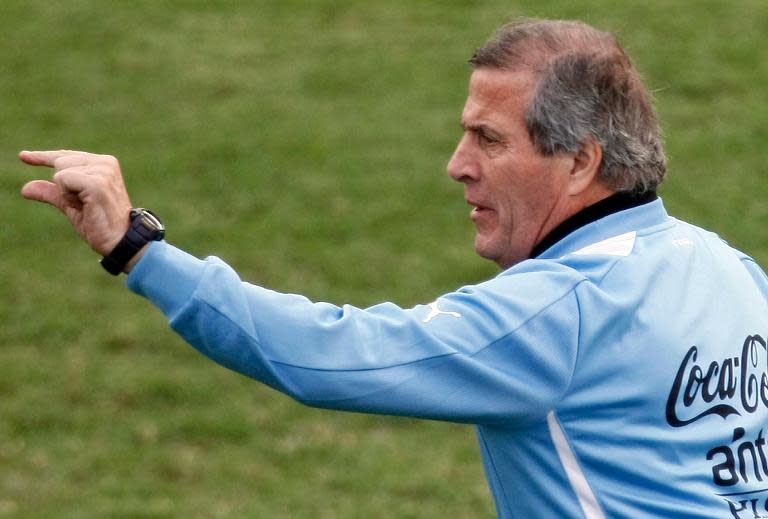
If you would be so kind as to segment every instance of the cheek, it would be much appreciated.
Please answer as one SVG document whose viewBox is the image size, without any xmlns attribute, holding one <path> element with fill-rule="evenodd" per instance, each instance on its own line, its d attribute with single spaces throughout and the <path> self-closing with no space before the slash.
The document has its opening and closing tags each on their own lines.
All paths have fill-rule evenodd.
<svg viewBox="0 0 768 519">
<path fill-rule="evenodd" d="M 529 205 L 526 201 L 519 198 L 513 193 L 505 193 L 504 197 L 497 206 L 497 222 L 500 232 L 511 238 L 513 234 L 518 234 L 533 215 L 533 207 Z"/>
<path fill-rule="evenodd" d="M 504 185 L 500 187 L 502 195 L 499 205 L 500 219 L 503 225 L 512 228 L 516 233 L 525 232 L 526 227 L 534 227 L 547 218 L 558 199 L 558 195 L 561 191 L 560 187 L 551 176 L 551 172 L 538 170 L 522 177 L 510 178 Z"/>
</svg>

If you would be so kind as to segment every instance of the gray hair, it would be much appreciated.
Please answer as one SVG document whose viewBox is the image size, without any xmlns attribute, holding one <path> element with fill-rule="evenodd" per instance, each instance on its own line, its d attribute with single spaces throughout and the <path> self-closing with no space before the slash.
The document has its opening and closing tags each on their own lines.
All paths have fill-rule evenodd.
<svg viewBox="0 0 768 519">
<path fill-rule="evenodd" d="M 493 68 L 509 70 L 526 69 L 533 71 L 538 80 L 534 95 L 525 115 L 527 130 L 538 151 L 544 155 L 576 152 L 588 139 L 594 139 L 602 146 L 603 154 L 598 177 L 606 186 L 617 191 L 640 193 L 655 191 L 666 175 L 666 161 L 660 129 L 651 101 L 651 97 L 630 59 L 612 35 L 597 30 L 580 22 L 537 20 L 514 21 L 501 28 L 492 40 L 475 52 L 469 63 L 475 68 Z"/>
</svg>

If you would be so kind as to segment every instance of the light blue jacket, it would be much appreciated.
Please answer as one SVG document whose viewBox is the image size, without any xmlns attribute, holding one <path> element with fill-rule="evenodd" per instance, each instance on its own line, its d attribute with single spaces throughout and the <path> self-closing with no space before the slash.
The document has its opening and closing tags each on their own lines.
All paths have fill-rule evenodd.
<svg viewBox="0 0 768 519">
<path fill-rule="evenodd" d="M 388 302 L 365 309 L 312 302 L 301 296 L 284 294 L 242 282 L 231 268 L 217 258 L 199 260 L 164 242 L 155 242 L 128 277 L 129 288 L 153 301 L 168 317 L 174 330 L 201 352 L 222 365 L 256 379 L 311 406 L 443 420 L 476 424 L 485 467 L 500 518 L 750 518 L 768 515 L 768 432 L 768 283 L 762 270 L 748 257 L 731 248 L 713 234 L 670 217 L 659 200 L 611 214 L 574 231 L 534 259 L 524 261 L 485 282 L 443 295 L 431 304 L 404 309 Z"/>
</svg>

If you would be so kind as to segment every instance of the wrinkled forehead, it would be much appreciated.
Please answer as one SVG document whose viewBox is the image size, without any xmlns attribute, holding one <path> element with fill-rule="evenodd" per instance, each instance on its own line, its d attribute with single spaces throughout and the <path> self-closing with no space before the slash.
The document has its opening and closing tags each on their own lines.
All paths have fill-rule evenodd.
<svg viewBox="0 0 768 519">
<path fill-rule="evenodd" d="M 514 70 L 508 70 L 489 68 L 477 68 L 472 73 L 469 83 L 469 93 L 462 117 L 463 122 L 474 122 L 478 120 L 492 119 L 501 122 L 510 120 L 523 121 L 525 113 L 535 93 L 537 82 L 537 76 L 531 71 L 526 69 Z"/>
</svg>

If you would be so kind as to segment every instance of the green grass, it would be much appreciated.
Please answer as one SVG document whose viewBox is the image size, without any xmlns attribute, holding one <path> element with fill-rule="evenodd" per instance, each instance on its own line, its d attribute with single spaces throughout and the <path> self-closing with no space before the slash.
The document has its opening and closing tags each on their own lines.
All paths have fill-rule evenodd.
<svg viewBox="0 0 768 519">
<path fill-rule="evenodd" d="M 516 15 L 575 17 L 619 33 L 656 94 L 670 154 L 670 177 L 662 192 L 672 214 L 712 228 L 765 264 L 768 260 L 767 158 L 768 6 L 763 0 L 632 2 L 620 8 L 608 1 L 330 1 L 189 1 L 2 0 L 0 10 L 0 298 L 0 517 L 493 517 L 493 509 L 471 427 L 313 410 L 210 363 L 178 340 L 159 313 L 105 273 L 56 211 L 21 200 L 17 192 L 25 180 L 48 172 L 20 166 L 15 155 L 21 149 L 72 148 L 117 154 L 136 204 L 154 208 L 169 225 L 169 240 L 200 256 L 216 253 L 228 261 L 248 280 L 322 300 L 367 305 L 389 299 L 406 306 L 431 300 L 440 293 L 494 275 L 495 268 L 474 256 L 467 204 L 443 171 L 456 140 L 468 73 L 466 59 L 502 21 Z"/>
</svg>

